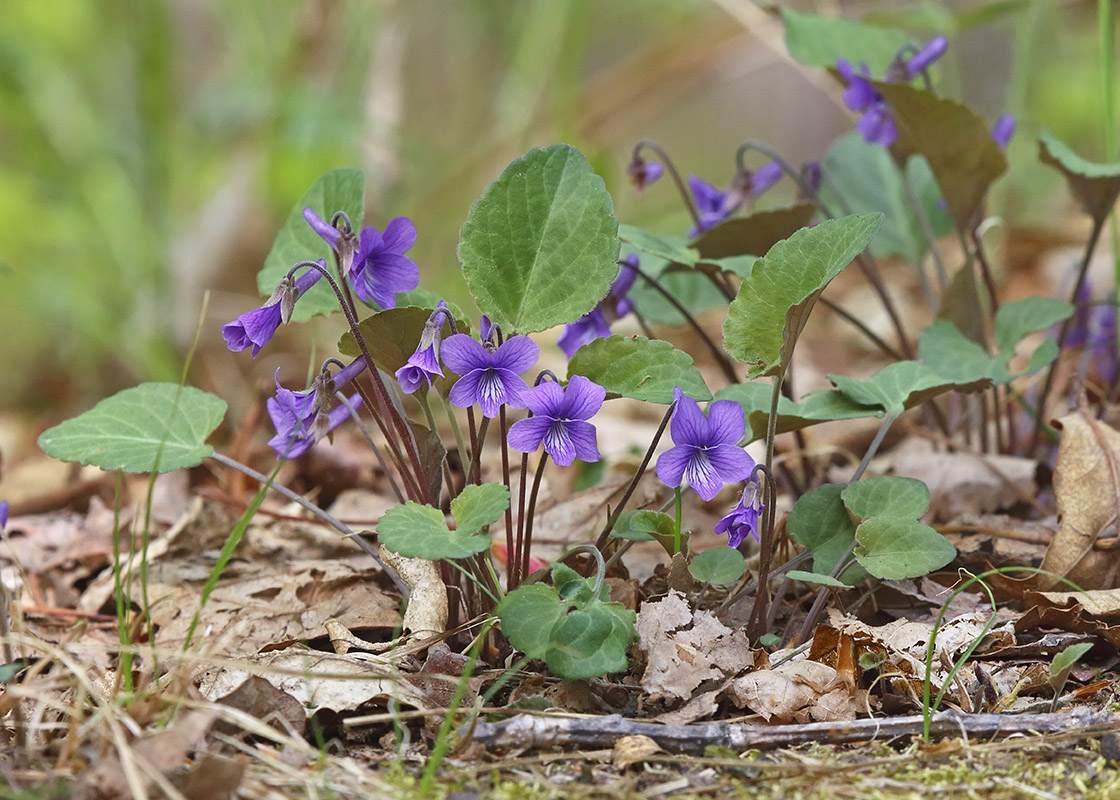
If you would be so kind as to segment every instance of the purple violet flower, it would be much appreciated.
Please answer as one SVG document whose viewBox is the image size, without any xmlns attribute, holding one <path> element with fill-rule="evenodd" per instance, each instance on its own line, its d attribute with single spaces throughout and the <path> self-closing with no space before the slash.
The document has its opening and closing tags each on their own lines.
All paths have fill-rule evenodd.
<svg viewBox="0 0 1120 800">
<path fill-rule="evenodd" d="M 607 295 L 596 307 L 576 321 L 566 325 L 557 342 L 559 346 L 569 359 L 583 346 L 599 338 L 610 337 L 610 323 L 627 315 L 633 309 L 633 302 L 625 297 L 635 281 L 640 263 L 637 254 L 631 254 L 622 260 L 623 265 L 612 283 Z"/>
<path fill-rule="evenodd" d="M 758 540 L 759 536 L 759 524 L 760 512 L 765 507 L 760 501 L 760 484 L 756 481 L 752 480 L 747 482 L 737 507 L 719 521 L 714 528 L 716 534 L 728 533 L 728 547 L 737 548 L 749 534 Z"/>
<path fill-rule="evenodd" d="M 891 146 L 897 137 L 897 131 L 889 105 L 870 82 L 872 78 L 866 63 L 861 63 L 859 72 L 845 59 L 837 58 L 837 69 L 848 85 L 842 95 L 845 104 L 853 111 L 862 113 L 856 127 L 867 142 L 885 147 Z M 888 69 L 885 80 L 892 82 L 911 80 L 923 72 L 947 51 L 947 40 L 940 36 L 933 39 L 913 56 L 905 61 L 897 59 Z"/>
<path fill-rule="evenodd" d="M 221 331 L 229 349 L 236 352 L 252 346 L 252 357 L 255 357 L 274 334 L 281 322 L 288 322 L 294 302 L 322 277 L 322 273 L 313 269 L 308 269 L 293 281 L 284 280 L 269 299 L 260 307 L 244 314 L 222 327 Z M 327 264 L 321 259 L 316 262 L 325 269 Z"/>
<path fill-rule="evenodd" d="M 347 274 L 352 266 L 359 242 L 357 237 L 353 232 L 348 218 L 341 217 L 340 221 L 345 220 L 345 226 L 341 228 L 336 227 L 328 223 L 321 218 L 309 207 L 304 207 L 303 216 L 308 225 L 337 253 L 341 274 Z"/>
<path fill-rule="evenodd" d="M 516 408 L 525 408 L 524 393 L 529 389 L 519 375 L 529 370 L 539 357 L 539 349 L 536 343 L 526 336 L 513 335 L 493 351 L 466 334 L 454 334 L 442 342 L 441 354 L 444 365 L 461 377 L 451 389 L 448 396 L 453 406 L 467 408 L 477 403 L 485 417 L 494 418 L 503 404 Z"/>
<path fill-rule="evenodd" d="M 282 457 L 294 458 L 306 452 L 315 443 L 329 434 L 349 417 L 349 411 L 344 404 L 330 410 L 334 397 L 334 393 L 363 372 L 366 366 L 365 358 L 358 358 L 332 376 L 324 367 L 307 391 L 291 391 L 281 386 L 278 380 L 279 368 L 275 377 L 277 389 L 276 397 L 267 400 L 267 411 L 278 433 L 267 443 Z M 356 407 L 361 403 L 360 395 L 354 394 L 349 399 L 350 405 Z"/>
<path fill-rule="evenodd" d="M 404 255 L 415 243 L 416 231 L 412 221 L 405 217 L 399 217 L 392 220 L 382 233 L 371 227 L 362 228 L 359 238 L 359 246 L 349 273 L 350 281 L 362 301 L 375 303 L 383 309 L 396 307 L 396 293 L 414 290 L 419 285 L 419 269 L 413 260 Z"/>
<path fill-rule="evenodd" d="M 1006 149 L 1016 129 L 1016 120 L 1013 114 L 1003 114 L 996 122 L 991 130 L 991 134 L 998 146 L 1002 149 Z"/>
<path fill-rule="evenodd" d="M 741 406 L 734 400 L 722 400 L 711 402 L 706 416 L 695 400 L 685 396 L 677 386 L 674 390 L 675 407 L 670 424 L 670 430 L 675 446 L 661 455 L 656 464 L 656 472 L 660 480 L 670 486 L 679 487 L 685 480 L 703 500 L 708 501 L 715 497 L 725 483 L 746 480 L 754 466 L 754 461 L 743 449 L 737 446 L 745 431 L 745 423 Z"/>
<path fill-rule="evenodd" d="M 522 398 L 534 416 L 515 422 L 510 428 L 507 440 L 512 449 L 527 453 L 534 452 L 543 444 L 545 452 L 560 466 L 569 466 L 575 458 L 588 462 L 598 461 L 600 456 L 597 446 L 595 426 L 587 422 L 602 406 L 606 393 L 605 388 L 580 375 L 574 375 L 564 389 L 556 381 L 546 381 L 525 391 Z"/>
<path fill-rule="evenodd" d="M 695 175 L 690 175 L 688 179 L 695 202 L 699 218 L 698 224 L 693 226 L 687 234 L 689 238 L 693 238 L 715 226 L 727 218 L 735 209 L 735 204 L 728 204 L 729 192 L 722 191 Z"/>
<path fill-rule="evenodd" d="M 9 511 L 9 503 L 6 501 L 0 501 L 0 531 L 5 529 L 8 521 Z"/>
<path fill-rule="evenodd" d="M 396 371 L 395 375 L 403 392 L 407 394 L 414 393 L 425 382 L 429 390 L 434 376 L 443 377 L 440 362 L 441 334 L 447 314 L 447 303 L 441 300 L 425 325 L 416 350 L 408 359 L 405 365 Z"/>
</svg>

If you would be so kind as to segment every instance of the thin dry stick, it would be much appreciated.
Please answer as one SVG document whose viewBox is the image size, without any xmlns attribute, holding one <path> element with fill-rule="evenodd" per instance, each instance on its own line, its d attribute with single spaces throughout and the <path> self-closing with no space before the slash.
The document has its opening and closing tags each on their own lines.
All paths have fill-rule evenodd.
<svg viewBox="0 0 1120 800">
<path fill-rule="evenodd" d="M 521 715 L 496 723 L 477 723 L 472 740 L 488 748 L 517 749 L 595 748 L 612 747 L 619 738 L 630 735 L 647 735 L 666 751 L 680 753 L 702 753 L 706 747 L 715 746 L 737 751 L 779 749 L 812 742 L 833 744 L 888 739 L 901 736 L 916 736 L 922 734 L 923 718 L 919 716 L 769 726 L 757 724 L 718 722 L 696 725 L 665 725 L 626 719 L 619 715 L 579 718 Z M 1003 737 L 1016 734 L 1076 732 L 1088 737 L 1099 736 L 1120 728 L 1120 714 L 1075 709 L 1070 712 L 1014 715 L 986 714 L 968 714 L 951 710 L 934 715 L 930 732 L 937 736 L 959 736 L 968 738 Z"/>
</svg>

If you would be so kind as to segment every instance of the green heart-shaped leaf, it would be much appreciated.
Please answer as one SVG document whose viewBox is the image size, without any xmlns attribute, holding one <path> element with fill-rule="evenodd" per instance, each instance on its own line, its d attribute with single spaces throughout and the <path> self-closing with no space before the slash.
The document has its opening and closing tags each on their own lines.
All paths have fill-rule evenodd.
<svg viewBox="0 0 1120 800">
<path fill-rule="evenodd" d="M 872 477 L 849 485 L 841 492 L 842 501 L 850 513 L 863 520 L 876 516 L 896 516 L 916 519 L 922 516 L 929 508 L 930 496 L 928 488 L 922 481 L 910 478 L 891 476 Z"/>
<path fill-rule="evenodd" d="M 889 414 L 897 414 L 945 391 L 954 390 L 964 392 L 981 390 L 991 385 L 991 380 L 955 381 L 948 379 L 926 364 L 915 361 L 901 361 L 889 364 L 867 379 L 857 379 L 836 375 L 828 375 L 829 380 L 841 391 L 858 404 L 882 406 Z"/>
<path fill-rule="evenodd" d="M 872 575 L 881 579 L 897 580 L 923 576 L 948 564 L 956 557 L 956 550 L 944 537 L 932 528 L 907 517 L 877 516 L 860 523 L 855 535 L 857 543 L 854 554 L 859 563 Z"/>
<path fill-rule="evenodd" d="M 466 486 L 458 496 L 451 501 L 450 508 L 457 525 L 457 533 L 474 533 L 500 519 L 510 503 L 510 492 L 504 485 L 493 483 L 489 484 Z"/>
<path fill-rule="evenodd" d="M 220 398 L 197 389 L 172 383 L 145 383 L 122 391 L 101 401 L 93 408 L 44 432 L 38 439 L 39 446 L 49 455 L 63 460 L 131 473 L 155 471 L 162 473 L 196 466 L 214 450 L 204 442 L 222 420 L 227 406 Z"/>
<path fill-rule="evenodd" d="M 845 484 L 829 484 L 820 487 L 802 496 L 793 507 L 787 519 L 787 528 L 793 540 L 814 551 L 813 572 L 830 575 L 838 562 L 847 552 L 855 537 L 855 527 L 841 497 Z M 856 564 L 847 568 L 841 576 L 846 584 L 853 585 L 867 578 L 867 573 Z"/>
<path fill-rule="evenodd" d="M 603 386 L 610 394 L 667 405 L 673 401 L 673 387 L 679 387 L 687 395 L 699 401 L 711 399 L 711 394 L 689 355 L 675 349 L 667 342 L 636 336 L 613 335 L 595 340 L 580 348 L 569 362 L 568 379 L 578 373 Z"/>
<path fill-rule="evenodd" d="M 404 557 L 432 560 L 465 558 L 488 549 L 491 543 L 490 536 L 472 531 L 450 531 L 441 510 L 411 501 L 391 508 L 383 514 L 377 526 L 378 540 L 388 549 Z"/>
<path fill-rule="evenodd" d="M 612 202 L 603 182 L 580 152 L 571 146 L 560 144 L 533 150 L 512 162 L 473 204 L 461 229 L 458 253 L 466 282 L 480 309 L 508 334 L 534 332 L 579 319 L 605 297 L 618 270 L 618 224 L 612 212 Z"/>
<path fill-rule="evenodd" d="M 729 584 L 739 580 L 745 572 L 746 564 L 744 556 L 736 549 L 729 547 L 715 547 L 704 551 L 694 556 L 688 568 L 690 573 L 695 580 L 705 583 L 720 585 Z"/>
</svg>

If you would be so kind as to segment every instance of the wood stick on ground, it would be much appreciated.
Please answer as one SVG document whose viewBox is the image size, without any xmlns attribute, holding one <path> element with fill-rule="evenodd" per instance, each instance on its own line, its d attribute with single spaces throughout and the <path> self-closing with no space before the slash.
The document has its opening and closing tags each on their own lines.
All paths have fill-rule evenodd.
<svg viewBox="0 0 1120 800">
<path fill-rule="evenodd" d="M 666 751 L 677 753 L 701 753 L 705 747 L 712 745 L 736 751 L 771 750 L 813 742 L 836 744 L 920 735 L 923 727 L 922 716 L 769 726 L 743 723 L 713 723 L 694 725 L 663 725 L 626 719 L 618 715 L 589 718 L 573 718 L 522 715 L 502 722 L 476 724 L 472 741 L 491 749 L 516 750 L 571 748 L 588 749 L 611 747 L 618 738 L 629 735 L 643 735 L 652 738 Z M 967 714 L 955 711 L 940 712 L 933 717 L 931 731 L 933 737 L 991 738 L 1030 733 L 1082 732 L 1088 738 L 1120 729 L 1120 714 L 1077 709 L 1069 712 L 1014 715 L 986 714 Z"/>
</svg>

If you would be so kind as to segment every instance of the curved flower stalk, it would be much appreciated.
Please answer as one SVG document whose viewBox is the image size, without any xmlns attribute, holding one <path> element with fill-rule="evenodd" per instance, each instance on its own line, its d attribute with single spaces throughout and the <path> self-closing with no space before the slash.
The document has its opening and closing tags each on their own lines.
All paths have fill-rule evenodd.
<svg viewBox="0 0 1120 800">
<path fill-rule="evenodd" d="M 670 425 L 670 432 L 675 446 L 658 457 L 655 468 L 659 479 L 669 486 L 680 487 L 684 481 L 705 501 L 712 500 L 725 483 L 737 482 L 747 478 L 754 466 L 754 461 L 738 444 L 745 432 L 745 422 L 741 406 L 733 400 L 712 401 L 706 416 L 695 400 L 684 395 L 677 386 L 674 390 L 675 408 Z"/>
<path fill-rule="evenodd" d="M 252 347 L 252 354 L 254 358 L 273 336 L 281 323 L 287 323 L 290 319 L 296 301 L 322 278 L 322 273 L 312 268 L 293 280 L 290 276 L 286 276 L 267 301 L 261 306 L 222 326 L 221 331 L 229 349 L 236 352 Z M 315 262 L 325 269 L 327 265 L 322 258 Z"/>
<path fill-rule="evenodd" d="M 581 375 L 574 375 L 564 389 L 556 381 L 545 381 L 524 392 L 523 400 L 534 416 L 515 422 L 510 428 L 507 440 L 512 449 L 529 454 L 543 445 L 545 451 L 559 466 L 568 466 L 577 458 L 586 462 L 594 462 L 600 459 L 595 428 L 588 420 L 598 412 L 607 396 L 605 388 Z"/>
<path fill-rule="evenodd" d="M 500 346 L 492 350 L 466 334 L 454 334 L 442 342 L 441 355 L 444 365 L 453 372 L 461 376 L 448 395 L 451 404 L 460 408 L 468 408 L 477 403 L 484 417 L 493 419 L 503 404 L 517 409 L 526 407 L 523 396 L 529 387 L 520 376 L 531 368 L 539 356 L 539 347 L 527 336 L 512 336 Z"/>
<path fill-rule="evenodd" d="M 332 410 L 331 406 L 335 391 L 342 388 L 364 371 L 366 367 L 365 358 L 358 358 L 332 376 L 327 368 L 330 363 L 338 363 L 333 359 L 328 359 L 308 390 L 300 391 L 288 390 L 279 384 L 277 369 L 276 377 L 277 395 L 267 401 L 267 411 L 278 433 L 267 443 L 282 457 L 294 458 L 306 452 L 317 442 L 331 433 L 349 417 L 349 409 L 342 405 Z M 349 398 L 350 405 L 355 407 L 361 404 L 361 395 L 355 394 Z"/>
</svg>

